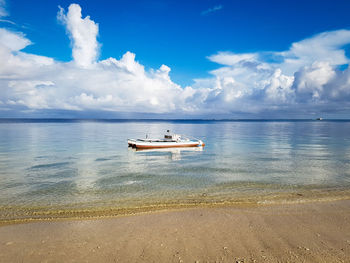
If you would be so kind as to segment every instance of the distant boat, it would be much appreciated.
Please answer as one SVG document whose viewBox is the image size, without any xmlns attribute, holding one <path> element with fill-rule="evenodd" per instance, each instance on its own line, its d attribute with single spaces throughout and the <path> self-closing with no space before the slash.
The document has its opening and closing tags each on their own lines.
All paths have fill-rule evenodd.
<svg viewBox="0 0 350 263">
<path fill-rule="evenodd" d="M 204 142 L 200 140 L 194 139 L 190 139 L 185 136 L 177 134 L 171 134 L 169 130 L 167 130 L 167 134 L 165 134 L 163 139 L 151 139 L 146 137 L 145 139 L 128 139 L 128 146 L 131 147 L 138 149 L 151 149 L 164 148 L 187 147 L 201 147 L 205 146 Z"/>
<path fill-rule="evenodd" d="M 324 119 L 320 117 L 321 118 L 316 118 L 316 120 L 320 121 Z"/>
</svg>

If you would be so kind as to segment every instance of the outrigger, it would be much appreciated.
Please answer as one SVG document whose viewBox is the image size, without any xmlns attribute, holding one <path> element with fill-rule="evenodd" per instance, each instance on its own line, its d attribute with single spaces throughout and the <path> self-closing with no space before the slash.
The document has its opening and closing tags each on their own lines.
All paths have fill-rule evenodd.
<svg viewBox="0 0 350 263">
<path fill-rule="evenodd" d="M 167 134 L 165 134 L 163 139 L 151 139 L 146 137 L 145 139 L 128 139 L 128 146 L 131 147 L 138 149 L 149 149 L 164 148 L 187 147 L 201 147 L 205 146 L 204 142 L 201 140 L 194 139 L 190 139 L 185 136 L 177 134 L 171 134 L 169 130 L 167 130 Z"/>
</svg>

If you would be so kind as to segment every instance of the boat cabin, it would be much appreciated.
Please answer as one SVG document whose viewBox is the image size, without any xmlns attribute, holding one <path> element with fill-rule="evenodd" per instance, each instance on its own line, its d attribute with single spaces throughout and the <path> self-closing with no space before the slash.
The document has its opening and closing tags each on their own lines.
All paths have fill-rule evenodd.
<svg viewBox="0 0 350 263">
<path fill-rule="evenodd" d="M 180 138 L 181 136 L 177 134 L 170 134 L 170 132 L 171 131 L 167 130 L 167 134 L 164 135 L 164 139 L 168 141 L 168 140 L 171 141 L 176 141 L 180 140 Z"/>
</svg>

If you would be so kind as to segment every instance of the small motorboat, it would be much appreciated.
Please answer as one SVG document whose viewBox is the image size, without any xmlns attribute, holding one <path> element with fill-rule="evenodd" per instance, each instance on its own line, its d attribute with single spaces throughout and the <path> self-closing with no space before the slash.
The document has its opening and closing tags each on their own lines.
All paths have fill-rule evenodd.
<svg viewBox="0 0 350 263">
<path fill-rule="evenodd" d="M 167 130 L 167 134 L 165 134 L 163 139 L 151 139 L 146 136 L 146 138 L 144 139 L 128 139 L 128 146 L 131 147 L 138 149 L 151 149 L 163 148 L 186 147 L 201 147 L 205 146 L 204 142 L 200 140 L 194 139 L 190 139 L 185 136 L 177 134 L 171 134 L 169 130 Z"/>
</svg>

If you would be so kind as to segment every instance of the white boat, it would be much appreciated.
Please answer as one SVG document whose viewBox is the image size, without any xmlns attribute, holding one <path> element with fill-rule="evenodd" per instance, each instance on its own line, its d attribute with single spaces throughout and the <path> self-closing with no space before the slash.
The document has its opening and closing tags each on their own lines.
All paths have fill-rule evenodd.
<svg viewBox="0 0 350 263">
<path fill-rule="evenodd" d="M 194 139 L 190 139 L 184 136 L 177 134 L 171 134 L 169 130 L 167 130 L 167 134 L 165 134 L 163 139 L 150 139 L 146 137 L 145 139 L 128 139 L 128 143 L 129 147 L 132 147 L 138 149 L 150 149 L 165 148 L 186 147 L 201 147 L 205 146 L 204 142 L 200 140 Z"/>
</svg>

